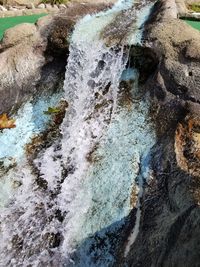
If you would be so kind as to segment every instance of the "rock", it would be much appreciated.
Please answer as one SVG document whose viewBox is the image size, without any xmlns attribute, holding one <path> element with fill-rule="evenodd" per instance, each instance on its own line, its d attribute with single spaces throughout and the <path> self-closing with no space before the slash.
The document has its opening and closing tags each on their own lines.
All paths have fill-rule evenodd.
<svg viewBox="0 0 200 267">
<path fill-rule="evenodd" d="M 44 30 L 44 33 L 48 27 L 48 25 L 52 24 L 53 17 L 51 15 L 47 15 L 47 16 L 42 17 L 37 20 L 36 24 L 39 29 L 40 29 L 41 33 L 42 35 Z"/>
<path fill-rule="evenodd" d="M 103 10 L 107 8 L 107 5 L 101 5 L 89 4 L 87 5 L 73 4 L 71 8 L 65 9 L 64 13 L 59 14 L 59 16 L 47 16 L 39 19 L 36 25 L 30 24 L 22 24 L 8 30 L 6 32 L 3 39 L 0 43 L 0 91 L 1 95 L 0 102 L 0 113 L 13 111 L 26 100 L 34 94 L 46 91 L 53 91 L 58 89 L 58 85 L 62 88 L 64 78 L 66 62 L 68 54 L 68 42 L 66 41 L 68 36 L 71 32 L 77 20 L 87 14 Z M 41 12 L 41 9 L 25 10 L 29 12 Z M 42 13 L 47 12 L 46 9 L 42 9 Z M 14 11 L 6 11 L 11 12 L 14 16 Z"/>
<path fill-rule="evenodd" d="M 9 7 L 9 10 L 12 11 L 18 11 L 18 9 L 13 7 Z"/>
<path fill-rule="evenodd" d="M 200 175 L 200 164 L 199 166 L 200 158 L 200 120 L 197 116 L 193 117 L 187 116 L 184 121 L 178 124 L 176 131 L 175 140 L 175 146 L 176 158 L 178 166 L 184 171 L 191 174 L 191 175 L 199 177 Z"/>
<path fill-rule="evenodd" d="M 74 24 L 74 22 L 68 19 L 66 20 L 58 17 L 52 21 L 53 26 L 54 25 L 50 30 L 50 32 L 48 36 L 48 53 L 52 54 L 53 55 L 65 55 L 68 53 L 68 49 L 69 45 L 67 38 L 68 34 L 70 33 L 73 28 Z"/>
<path fill-rule="evenodd" d="M 0 105 L 0 113 L 6 112 L 15 105 L 20 103 L 33 93 L 35 90 L 35 86 L 36 82 L 40 77 L 40 69 L 45 64 L 45 60 L 41 52 L 39 54 L 39 49 L 30 45 L 31 44 L 35 43 L 29 39 L 29 42 L 21 43 L 12 47 L 4 52 L 0 53 L 0 90 L 1 94 Z"/>
<path fill-rule="evenodd" d="M 59 7 L 58 9 L 57 5 L 53 5 L 53 6 L 49 4 L 46 4 L 46 8 L 48 12 L 54 12 L 59 11 Z"/>
<path fill-rule="evenodd" d="M 186 4 L 184 0 L 176 0 L 177 9 L 179 16 L 180 17 L 185 16 L 188 12 L 188 10 Z"/>
<path fill-rule="evenodd" d="M 22 10 L 26 9 L 26 6 L 22 5 L 18 6 L 13 6 L 13 8 L 16 8 L 18 10 Z"/>
<path fill-rule="evenodd" d="M 5 6 L 0 5 L 0 11 L 4 11 L 4 12 L 8 10 L 4 7 Z"/>
<path fill-rule="evenodd" d="M 198 40 L 193 39 L 191 40 L 190 40 L 186 48 L 186 50 L 185 54 L 186 58 L 192 59 L 195 60 L 200 60 L 200 44 Z"/>
<path fill-rule="evenodd" d="M 26 8 L 31 9 L 35 9 L 35 5 L 32 3 L 29 4 L 28 5 L 27 3 Z"/>
<path fill-rule="evenodd" d="M 60 4 L 59 7 L 61 9 L 66 9 L 66 5 L 62 4 Z"/>
<path fill-rule="evenodd" d="M 22 12 L 18 10 L 18 11 L 12 11 L 8 10 L 4 12 L 2 12 L 0 13 L 0 17 L 13 17 L 17 16 L 17 13 L 19 12 L 23 13 Z"/>
<path fill-rule="evenodd" d="M 95 4 L 99 4 L 97 5 L 102 4 L 107 4 L 105 5 L 113 4 L 117 2 L 117 0 L 95 0 Z M 85 1 L 79 0 L 75 0 L 72 2 L 80 3 L 84 3 L 82 2 L 86 3 L 90 3 L 90 4 L 94 1 L 92 0 L 83 0 Z"/>
<path fill-rule="evenodd" d="M 61 234 L 59 233 L 46 233 L 43 238 L 44 238 L 45 242 L 46 241 L 48 249 L 49 248 L 54 248 L 59 247 L 60 244 L 62 239 L 63 239 Z"/>
<path fill-rule="evenodd" d="M 40 10 L 42 9 L 38 9 L 34 8 L 36 9 L 27 9 L 23 10 L 23 15 L 29 15 L 40 14 L 43 13 L 41 14 L 48 13 L 46 9 Z"/>
<path fill-rule="evenodd" d="M 24 23 L 16 26 L 7 30 L 4 34 L 3 38 L 2 43 L 4 47 L 10 47 L 15 45 L 22 41 L 26 38 L 30 38 L 32 36 L 36 34 L 37 30 L 35 25 L 30 23 Z"/>
<path fill-rule="evenodd" d="M 41 3 L 43 4 L 40 4 L 36 7 L 40 9 L 45 9 L 45 4 Z"/>
<path fill-rule="evenodd" d="M 177 18 L 177 8 L 176 4 L 174 0 L 169 0 L 164 2 L 165 6 L 164 9 L 165 7 L 165 12 L 162 14 L 164 15 L 162 19 L 164 19 L 162 20 L 166 19 L 168 20 L 169 18 L 173 19 Z"/>
<path fill-rule="evenodd" d="M 154 73 L 155 69 L 156 69 L 159 62 L 159 60 L 157 57 L 156 53 L 153 52 L 151 48 L 146 47 L 142 47 L 138 45 L 134 45 L 136 46 L 132 46 L 129 53 L 129 63 L 130 67 L 137 68 L 139 71 L 139 83 L 141 84 L 147 81 L 147 80 L 152 73 Z"/>
<path fill-rule="evenodd" d="M 199 0 L 185 0 L 185 3 L 188 4 L 199 4 Z"/>
<path fill-rule="evenodd" d="M 54 11 L 59 11 L 59 9 L 58 5 L 53 5 L 52 7 Z"/>
<path fill-rule="evenodd" d="M 182 266 L 188 267 L 192 266 L 198 267 L 200 260 L 199 248 L 200 232 L 198 226 L 200 222 L 200 167 L 200 138 L 199 134 L 200 122 L 200 56 L 200 33 L 175 17 L 176 12 L 170 11 L 166 0 L 160 0 L 155 4 L 153 12 L 146 25 L 144 35 L 146 46 L 153 50 L 159 62 L 154 72 L 148 79 L 144 85 L 145 90 L 149 91 L 151 104 L 150 113 L 156 127 L 157 143 L 151 151 L 153 178 L 149 184 L 145 186 L 141 204 L 141 212 L 140 231 L 126 259 L 122 257 L 115 266 L 161 267 Z"/>
<path fill-rule="evenodd" d="M 4 111 L 8 111 L 16 103 L 21 103 L 22 100 L 27 98 L 36 89 L 34 89 L 36 81 L 40 78 L 40 69 L 46 61 L 42 55 L 44 47 L 44 44 L 42 44 L 42 40 L 34 24 L 25 23 L 25 24 L 18 25 L 6 31 L 3 38 L 0 49 L 4 51 L 0 53 L 0 91 L 2 96 L 0 100 L 0 114 Z"/>
<path fill-rule="evenodd" d="M 45 7 L 47 10 L 50 10 L 54 7 L 50 4 L 46 4 Z"/>
<path fill-rule="evenodd" d="M 39 4 L 41 1 L 42 0 L 7 0 L 6 3 L 6 5 L 11 6 L 26 6 L 30 4 L 34 4 L 35 6 Z"/>
</svg>

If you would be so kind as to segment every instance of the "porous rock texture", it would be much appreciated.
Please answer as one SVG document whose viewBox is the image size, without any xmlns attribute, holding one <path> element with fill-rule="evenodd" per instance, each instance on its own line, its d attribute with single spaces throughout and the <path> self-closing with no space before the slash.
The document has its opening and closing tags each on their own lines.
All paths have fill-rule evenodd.
<svg viewBox="0 0 200 267">
<path fill-rule="evenodd" d="M 160 0 L 155 5 L 145 28 L 144 37 L 145 46 L 144 53 L 154 66 L 149 74 L 142 73 L 141 88 L 150 94 L 151 108 L 149 114 L 156 125 L 157 141 L 152 150 L 152 179 L 145 184 L 144 193 L 141 202 L 141 217 L 139 233 L 126 258 L 124 256 L 126 240 L 122 246 L 114 266 L 149 267 L 200 267 L 200 233 L 199 229 L 200 221 L 200 97 L 200 33 L 189 26 L 184 22 L 177 19 L 178 15 L 177 7 L 174 0 L 167 1 Z M 28 97 L 45 90 L 54 90 L 63 83 L 69 43 L 68 45 L 67 37 L 72 31 L 76 21 L 86 14 L 106 9 L 110 4 L 77 4 L 72 5 L 57 16 L 48 16 L 40 19 L 35 26 L 31 25 L 22 25 L 8 31 L 0 45 L 0 112 L 11 112 L 12 107 L 16 108 Z M 124 241 L 128 238 L 130 232 L 126 230 Z M 22 30 L 25 26 L 29 27 L 30 31 Z M 126 224 L 125 229 L 129 228 Z"/>
<path fill-rule="evenodd" d="M 152 151 L 152 162 L 153 178 L 145 186 L 141 204 L 142 213 L 139 233 L 126 258 L 122 252 L 119 262 L 116 266 L 147 267 L 200 267 L 200 261 L 200 138 L 200 32 L 190 27 L 186 23 L 175 18 L 173 9 L 171 13 L 167 7 L 167 1 L 161 0 L 156 3 L 145 29 L 144 38 L 146 45 L 152 49 L 159 61 L 156 69 L 143 86 L 150 94 L 151 107 L 150 114 L 156 126 L 157 142 Z"/>
</svg>

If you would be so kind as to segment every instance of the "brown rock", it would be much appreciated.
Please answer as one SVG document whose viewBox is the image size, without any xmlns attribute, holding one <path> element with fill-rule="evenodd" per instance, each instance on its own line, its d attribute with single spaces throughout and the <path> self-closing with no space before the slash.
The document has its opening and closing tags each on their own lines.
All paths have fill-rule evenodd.
<svg viewBox="0 0 200 267">
<path fill-rule="evenodd" d="M 175 149 L 177 162 L 179 167 L 183 170 L 195 176 L 200 176 L 200 120 L 196 117 L 188 117 L 183 123 L 179 123 L 176 131 L 175 142 Z"/>
<path fill-rule="evenodd" d="M 13 5 L 18 6 L 25 6 L 30 4 L 34 4 L 35 6 L 39 4 L 41 1 L 39 0 L 32 0 L 34 1 L 30 0 L 7 0 L 6 3 L 6 4 L 10 6 L 15 6 Z"/>
<path fill-rule="evenodd" d="M 49 16 L 41 18 L 36 25 L 30 24 L 22 24 L 8 30 L 5 34 L 3 40 L 0 44 L 0 91 L 1 95 L 0 102 L 0 113 L 8 112 L 17 107 L 24 101 L 36 92 L 47 90 L 48 92 L 53 91 L 63 84 L 68 48 L 67 38 L 77 20 L 86 14 L 103 10 L 109 7 L 104 4 L 100 5 L 92 4 L 88 4 L 82 5 L 73 3 L 71 8 L 67 8 L 65 12 L 59 14 L 59 16 Z M 28 12 L 42 12 L 39 9 L 29 10 L 27 9 Z"/>
</svg>

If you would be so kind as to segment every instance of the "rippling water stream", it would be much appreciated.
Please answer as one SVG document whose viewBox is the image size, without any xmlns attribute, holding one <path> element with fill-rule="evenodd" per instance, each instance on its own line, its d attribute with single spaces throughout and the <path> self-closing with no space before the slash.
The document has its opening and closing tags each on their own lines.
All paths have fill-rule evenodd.
<svg viewBox="0 0 200 267">
<path fill-rule="evenodd" d="M 144 1 L 139 4 L 126 0 L 118 2 L 110 11 L 91 16 L 89 15 L 78 22 L 71 38 L 70 53 L 66 70 L 64 89 L 64 97 L 69 104 L 60 129 L 61 134 L 45 148 L 41 149 L 36 158 L 30 163 L 24 148 L 34 135 L 44 131 L 48 123 L 43 111 L 59 102 L 61 95 L 57 94 L 50 97 L 25 104 L 16 115 L 17 119 L 17 128 L 0 133 L 0 143 L 8 148 L 0 151 L 0 156 L 3 167 L 0 196 L 1 206 L 1 223 L 0 266 L 86 266 L 114 266 L 117 255 L 120 250 L 123 232 L 123 227 L 133 208 L 136 210 L 136 225 L 133 229 L 129 229 L 130 234 L 126 249 L 129 250 L 139 230 L 140 211 L 137 196 L 142 194 L 142 187 L 143 179 L 148 179 L 150 171 L 149 166 L 150 150 L 155 141 L 153 126 L 148 116 L 149 105 L 145 97 L 138 98 L 138 71 L 128 67 L 129 47 L 141 41 L 142 26 L 149 13 L 151 6 Z M 115 37 L 110 41 L 113 33 L 118 31 L 122 34 L 123 26 L 119 14 L 129 16 L 126 20 L 128 27 L 120 41 Z M 38 178 L 43 182 L 41 189 L 36 182 Z"/>
</svg>

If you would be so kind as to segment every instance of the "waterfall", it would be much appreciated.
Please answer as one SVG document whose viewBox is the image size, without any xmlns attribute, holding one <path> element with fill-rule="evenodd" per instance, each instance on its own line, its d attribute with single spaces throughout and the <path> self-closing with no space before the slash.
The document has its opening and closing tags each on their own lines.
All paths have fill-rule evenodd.
<svg viewBox="0 0 200 267">
<path fill-rule="evenodd" d="M 129 46 L 141 40 L 141 27 L 147 16 L 151 6 L 146 6 L 144 1 L 137 11 L 132 1 L 119 1 L 111 10 L 91 16 L 87 16 L 77 23 L 70 41 L 70 52 L 67 65 L 64 86 L 64 97 L 69 105 L 60 129 L 60 135 L 50 146 L 41 150 L 31 166 L 25 156 L 10 175 L 16 175 L 19 179 L 21 185 L 15 193 L 10 203 L 1 210 L 1 222 L 0 230 L 2 237 L 2 241 L 0 245 L 0 266 L 75 266 L 79 267 L 100 266 L 113 266 L 122 240 L 123 228 L 133 208 L 137 208 L 137 203 L 133 203 L 133 188 L 136 198 L 142 182 L 136 182 L 142 176 L 148 177 L 149 165 L 148 159 L 150 149 L 154 143 L 155 137 L 152 124 L 148 116 L 148 102 L 145 98 L 138 100 L 133 99 L 138 87 L 138 70 L 128 68 Z M 116 30 L 121 31 L 123 22 L 122 17 L 129 16 L 124 22 L 129 27 L 120 42 L 115 38 L 109 43 L 114 21 Z M 41 179 L 42 189 L 35 183 L 36 179 Z M 105 30 L 110 33 L 105 36 Z"/>
</svg>

